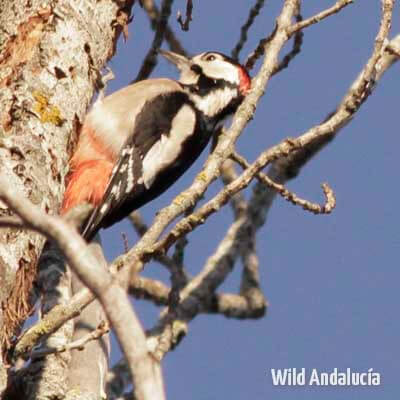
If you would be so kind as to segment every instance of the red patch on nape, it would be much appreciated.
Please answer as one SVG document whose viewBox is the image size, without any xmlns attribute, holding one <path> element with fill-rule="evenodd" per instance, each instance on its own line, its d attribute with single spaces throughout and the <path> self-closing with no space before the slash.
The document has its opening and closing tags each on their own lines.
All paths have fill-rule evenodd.
<svg viewBox="0 0 400 400">
<path fill-rule="evenodd" d="M 242 95 L 247 95 L 251 87 L 251 79 L 249 75 L 244 67 L 240 66 L 239 69 L 239 78 L 240 80 L 239 89 Z"/>
</svg>

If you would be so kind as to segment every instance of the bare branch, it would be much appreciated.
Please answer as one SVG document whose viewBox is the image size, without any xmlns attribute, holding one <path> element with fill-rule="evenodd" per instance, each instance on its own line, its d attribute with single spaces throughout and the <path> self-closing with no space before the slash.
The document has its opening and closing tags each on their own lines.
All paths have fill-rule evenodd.
<svg viewBox="0 0 400 400">
<path fill-rule="evenodd" d="M 276 73 L 287 67 L 292 59 L 300 52 L 302 41 L 302 35 L 300 31 L 309 25 L 317 23 L 326 18 L 336 13 L 349 4 L 353 2 L 353 0 L 340 0 L 333 6 L 312 17 L 302 21 L 300 13 L 300 3 L 297 11 L 298 11 L 296 18 L 297 23 L 287 28 L 287 33 L 289 37 L 296 35 L 292 50 L 289 54 L 285 56 L 281 63 L 276 65 L 274 73 Z M 277 27 L 276 25 L 273 32 L 267 37 L 261 40 L 256 48 L 247 58 L 245 65 L 248 70 L 251 70 L 256 62 L 265 52 L 265 50 L 276 32 Z"/>
<path fill-rule="evenodd" d="M 276 67 L 274 71 L 274 75 L 287 68 L 292 60 L 301 52 L 301 48 L 302 46 L 304 33 L 300 30 L 296 32 L 294 37 L 292 50 L 287 54 L 286 54 Z M 296 21 L 299 22 L 303 19 L 300 13 L 296 16 Z"/>
<path fill-rule="evenodd" d="M 265 314 L 266 304 L 265 299 L 261 295 L 262 301 L 253 301 L 251 306 L 244 307 L 245 296 L 239 299 L 230 295 L 215 295 L 215 291 L 232 270 L 236 259 L 246 244 L 249 230 L 253 228 L 253 223 L 249 215 L 244 213 L 229 227 L 224 238 L 218 245 L 216 250 L 208 259 L 202 271 L 191 280 L 180 293 L 180 302 L 176 309 L 173 318 L 165 309 L 159 322 L 149 333 L 148 343 L 156 359 L 161 359 L 165 353 L 175 346 L 187 332 L 187 323 L 202 312 L 219 312 L 229 317 L 244 318 L 257 318 Z M 235 310 L 233 301 L 239 307 Z"/>
<path fill-rule="evenodd" d="M 335 5 L 311 17 L 297 23 L 293 25 L 289 28 L 287 32 L 289 36 L 291 36 L 298 31 L 303 29 L 313 24 L 317 23 L 326 18 L 338 12 L 345 7 L 352 3 L 355 0 L 340 0 L 335 3 Z"/>
<path fill-rule="evenodd" d="M 173 276 L 179 269 L 180 272 L 183 268 L 183 266 L 178 266 L 176 261 L 172 256 L 172 258 L 165 254 L 157 254 L 154 258 L 159 264 L 167 268 Z M 135 211 L 128 216 L 133 226 L 137 233 L 140 237 L 144 235 L 147 231 L 148 227 L 142 218 L 140 213 L 137 211 Z"/>
<path fill-rule="evenodd" d="M 268 174 L 274 181 L 282 183 L 297 176 L 304 165 L 309 161 L 325 146 L 332 141 L 341 130 L 351 119 L 352 115 L 342 114 L 343 123 L 336 124 L 330 135 L 323 136 L 313 141 L 301 149 L 294 152 L 289 155 L 274 162 L 268 172 Z M 257 222 L 258 226 L 264 223 L 267 213 L 274 200 L 276 193 L 262 183 L 255 185 L 253 198 L 250 202 L 249 209 L 250 213 L 260 214 L 260 209 L 264 210 L 262 217 Z M 383 75 L 398 59 L 390 50 L 392 48 L 400 50 L 400 35 L 396 35 L 388 44 L 381 58 L 376 62 L 374 70 L 376 74 L 374 80 L 376 84 Z M 352 84 L 341 102 L 334 111 L 329 114 L 325 121 L 333 117 L 341 110 L 346 110 L 349 101 L 355 89 L 361 86 L 366 67 L 364 67 L 357 78 Z M 372 91 L 376 86 L 370 85 Z M 383 24 L 387 26 L 387 22 Z"/>
<path fill-rule="evenodd" d="M 164 39 L 164 35 L 167 27 L 168 19 L 171 13 L 171 9 L 173 0 L 163 0 L 160 16 L 157 23 L 157 27 L 156 31 L 151 47 L 146 56 L 144 60 L 141 68 L 137 76 L 133 82 L 136 82 L 148 78 L 157 63 L 157 51 L 161 46 Z"/>
<path fill-rule="evenodd" d="M 241 192 L 231 198 L 231 203 L 236 220 L 245 214 L 251 222 L 248 228 L 247 235 L 241 239 L 242 243 L 240 253 L 243 264 L 243 269 L 239 295 L 233 294 L 215 294 L 210 306 L 210 312 L 218 313 L 230 318 L 259 318 L 265 314 L 267 304 L 265 298 L 259 285 L 259 262 L 255 247 L 256 239 L 255 241 L 256 228 L 252 220 L 249 205 Z M 228 185 L 238 177 L 232 160 L 226 160 L 222 167 L 221 174 L 222 179 L 225 185 Z M 263 209 L 260 206 L 259 210 Z"/>
<path fill-rule="evenodd" d="M 286 140 L 280 144 L 272 147 L 261 154 L 253 164 L 248 168 L 237 178 L 223 189 L 212 199 L 206 203 L 195 212 L 189 216 L 182 219 L 164 238 L 159 241 L 152 247 L 151 252 L 155 252 L 160 251 L 164 252 L 179 238 L 193 230 L 197 226 L 204 223 L 207 217 L 216 212 L 224 205 L 228 202 L 231 197 L 248 186 L 257 173 L 268 164 L 275 159 L 289 154 L 296 149 L 300 148 L 300 141 Z"/>
<path fill-rule="evenodd" d="M 397 47 L 391 43 L 386 46 L 386 51 L 389 53 L 394 55 L 398 58 L 400 58 L 400 48 Z"/>
<path fill-rule="evenodd" d="M 315 214 L 326 214 L 331 213 L 335 206 L 336 202 L 335 196 L 332 189 L 325 182 L 322 186 L 326 199 L 326 203 L 323 205 L 316 204 L 300 198 L 295 193 L 291 192 L 282 185 L 275 182 L 267 175 L 261 172 L 259 172 L 256 176 L 259 181 L 272 188 L 280 194 L 284 198 L 288 201 L 295 205 L 300 205 L 302 208 Z M 231 156 L 239 165 L 245 169 L 251 166 L 250 165 L 247 160 L 236 152 L 233 152 Z"/>
<path fill-rule="evenodd" d="M 118 362 L 109 370 L 107 378 L 107 399 L 114 400 L 120 400 L 124 392 L 126 387 L 131 384 L 131 379 L 129 367 L 125 358 L 123 358 Z M 131 393 L 130 397 L 127 398 L 130 400 L 135 400 L 134 393 Z"/>
<path fill-rule="evenodd" d="M 94 296 L 86 289 L 74 295 L 69 305 L 55 307 L 46 315 L 42 321 L 27 330 L 19 340 L 15 349 L 16 357 L 30 351 L 30 350 L 44 335 L 49 334 L 60 327 L 65 321 L 78 315 L 81 310 L 94 299 Z M 285 166 L 284 171 L 279 167 L 272 177 L 276 180 L 281 180 L 284 175 L 283 181 L 288 178 L 287 170 L 290 169 L 290 177 L 296 175 L 301 166 L 305 164 L 326 141 L 330 141 L 335 134 L 337 134 L 347 121 L 351 119 L 351 114 L 341 114 L 340 119 L 334 118 L 338 109 L 346 109 L 345 104 L 350 94 L 347 94 L 335 112 L 331 114 L 327 120 L 333 118 L 335 123 L 332 127 L 331 136 L 324 136 L 320 137 L 323 143 L 319 145 L 316 140 L 304 148 L 309 156 L 299 154 L 299 150 L 294 152 L 287 158 L 280 159 L 278 162 L 279 166 L 284 161 Z M 258 213 L 265 214 L 274 197 L 275 191 L 265 193 L 265 184 L 256 185 L 254 199 L 249 203 L 257 226 L 261 225 L 265 217 L 259 218 Z M 387 49 L 379 62 L 379 66 L 376 79 L 379 79 L 390 66 L 399 59 L 394 55 L 391 49 L 396 49 L 400 52 L 400 35 L 398 35 L 388 44 Z M 123 265 L 132 261 L 132 250 L 129 257 L 123 257 L 114 261 L 112 268 L 117 269 Z M 360 85 L 364 70 L 362 70 L 359 77 L 353 84 L 349 92 Z M 133 253 L 133 258 L 142 257 L 144 253 L 140 246 Z M 317 150 L 310 152 L 310 147 L 315 145 L 317 143 Z M 319 125 L 313 129 L 318 130 Z M 274 171 L 277 165 L 275 161 Z"/>
<path fill-rule="evenodd" d="M 273 161 L 286 156 L 293 152 L 309 145 L 324 138 L 331 138 L 333 133 L 339 129 L 351 119 L 354 114 L 369 95 L 372 89 L 372 85 L 375 81 L 376 69 L 377 64 L 384 51 L 384 40 L 388 33 L 390 25 L 393 0 L 384 0 L 384 8 L 381 26 L 377 36 L 373 53 L 362 74 L 362 79 L 358 80 L 352 87 L 343 104 L 334 114 L 323 123 L 312 128 L 297 139 L 293 139 L 287 140 L 278 145 L 272 147 L 261 154 L 253 164 L 238 178 L 229 185 L 211 200 L 190 216 L 182 219 L 168 235 L 153 246 L 150 252 L 158 251 L 167 249 L 180 237 L 186 234 L 192 230 L 198 225 L 203 223 L 207 217 L 215 212 L 229 200 L 236 193 L 246 187 L 260 170 Z M 278 28 L 275 38 L 280 34 Z"/>
<path fill-rule="evenodd" d="M 128 361 L 133 378 L 138 399 L 164 399 L 164 392 L 160 370 L 155 361 L 149 356 L 145 336 L 138 320 L 131 306 L 127 295 L 120 285 L 114 280 L 110 274 L 98 268 L 96 260 L 79 234 L 60 218 L 47 215 L 27 200 L 15 189 L 10 188 L 6 180 L 1 176 L 0 181 L 0 198 L 31 227 L 55 240 L 64 253 L 70 265 L 85 284 L 97 295 L 103 306 L 108 318 L 114 329 L 122 349 Z"/>
<path fill-rule="evenodd" d="M 54 308 L 37 324 L 28 329 L 20 338 L 14 351 L 17 358 L 18 357 L 31 350 L 34 345 L 40 341 L 42 337 L 53 332 L 61 326 L 66 321 L 78 315 L 82 309 L 95 298 L 87 289 L 85 289 L 73 296 L 70 303 L 64 306 L 58 306 Z M 310 145 L 305 147 L 307 155 L 311 153 L 310 157 L 299 155 L 299 150 L 293 153 L 287 158 L 281 159 L 273 164 L 274 170 L 278 170 L 271 177 L 276 180 L 287 180 L 288 176 L 287 170 L 290 170 L 290 177 L 295 176 L 299 170 L 324 144 L 318 145 L 317 151 L 310 151 Z M 380 66 L 377 72 L 377 78 L 378 80 L 391 65 L 399 59 L 393 53 L 393 48 L 400 52 L 400 35 L 397 36 L 391 40 L 387 47 L 384 55 L 380 61 Z M 256 185 L 254 201 L 250 201 L 250 209 L 259 212 L 263 209 L 267 211 L 270 205 L 276 192 L 272 191 L 265 194 L 265 184 Z M 333 135 L 337 134 L 344 125 L 339 122 L 337 125 L 338 129 L 332 132 L 332 136 L 322 139 L 330 141 Z M 114 267 L 119 268 L 128 261 L 119 259 L 113 262 Z M 360 77 L 353 83 L 352 87 L 358 86 L 364 70 L 360 73 Z M 349 95 L 346 95 L 342 103 L 337 108 L 345 108 L 344 104 Z M 262 225 L 264 218 L 260 220 L 256 216 L 257 226 Z M 17 219 L 11 218 L 11 226 Z M 279 166 L 284 162 L 283 170 Z M 331 113 L 330 118 L 335 114 Z M 0 221 L 6 221 L 5 218 Z M 262 199 L 260 202 L 258 198 Z"/>
<path fill-rule="evenodd" d="M 138 276 L 135 276 L 132 274 L 129 285 L 129 293 L 133 296 L 138 299 L 145 299 L 149 300 L 153 302 L 157 305 L 167 305 L 170 291 L 170 288 L 166 286 L 163 282 L 156 280 Z"/>
<path fill-rule="evenodd" d="M 143 7 L 146 11 L 149 18 L 151 22 L 151 26 L 153 30 L 157 30 L 157 23 L 160 17 L 159 11 L 153 0 L 142 0 Z M 172 29 L 167 25 L 164 36 L 171 50 L 179 54 L 185 55 L 187 54 L 180 42 L 176 37 Z"/>
<path fill-rule="evenodd" d="M 93 206 L 86 203 L 85 204 L 81 204 L 68 211 L 63 217 L 64 220 L 74 226 L 78 229 L 85 220 L 89 214 L 93 210 Z M 13 216 L 9 217 L 0 217 L 0 228 L 8 228 L 27 229 L 31 230 L 36 231 L 36 228 L 28 225 L 18 216 Z"/>
<path fill-rule="evenodd" d="M 271 42 L 275 35 L 278 27 L 276 24 L 273 30 L 267 37 L 260 40 L 255 50 L 249 54 L 244 64 L 245 68 L 249 71 L 253 69 L 254 66 L 258 59 L 264 55 L 266 50 L 267 49 L 270 42 Z"/>
<path fill-rule="evenodd" d="M 387 44 L 387 38 L 391 25 L 392 15 L 394 3 L 394 0 L 382 0 L 382 17 L 379 31 L 375 39 L 375 44 L 373 52 L 364 69 L 361 78 L 360 77 L 361 82 L 358 81 L 356 87 L 351 88 L 355 91 L 349 95 L 347 99 L 345 99 L 345 106 L 351 109 L 354 108 L 358 109 L 359 107 L 366 99 L 372 91 L 375 84 L 376 77 L 379 72 L 377 67 L 378 63 L 383 56 L 385 48 Z"/>
<path fill-rule="evenodd" d="M 328 118 L 325 122 L 330 124 L 332 129 L 330 133 L 326 133 L 326 135 L 315 135 L 320 139 L 327 140 L 337 133 L 344 124 L 349 121 L 356 111 L 360 104 L 356 102 L 355 107 L 352 108 L 342 107 L 346 104 L 351 106 L 353 103 L 348 103 L 348 97 L 347 95 L 342 104 L 338 108 L 335 113 Z M 361 92 L 369 94 L 369 93 L 373 88 L 373 84 L 386 68 L 387 68 L 385 63 L 392 63 L 397 59 L 395 51 L 391 51 L 392 44 L 385 48 L 384 45 L 381 49 L 381 53 L 372 70 L 372 74 L 370 75 L 369 84 L 367 84 Z M 141 252 L 140 246 L 136 248 L 135 258 L 137 256 L 141 257 L 145 252 Z M 199 176 L 200 180 L 209 179 L 209 176 L 202 174 Z M 306 144 L 304 148 L 308 148 L 316 142 L 317 139 L 308 143 L 309 145 Z M 355 86 L 353 87 L 351 91 L 356 90 L 358 86 L 359 88 L 360 82 L 356 82 Z M 294 150 L 289 157 L 299 153 L 300 150 Z M 218 161 L 218 157 L 214 157 L 214 165 Z M 323 124 L 314 127 L 318 130 Z M 170 214 L 171 219 L 169 221 L 173 220 L 173 214 Z M 364 71 L 362 75 L 368 78 L 368 74 L 364 75 Z M 337 113 L 340 113 L 340 118 L 337 118 Z M 219 152 L 222 149 L 220 141 Z M 152 244 L 151 239 L 146 244 Z M 209 168 L 206 172 L 213 172 Z M 121 265 L 120 260 L 118 265 Z M 364 90 L 369 88 L 371 90 Z M 356 99 L 358 95 L 356 92 Z M 322 128 L 326 130 L 326 127 Z M 351 93 L 352 97 L 353 93 Z"/>
<path fill-rule="evenodd" d="M 11 228 L 22 229 L 26 227 L 22 220 L 20 218 L 16 217 L 1 217 L 0 220 L 0 227 L 5 228 L 9 227 Z"/>
<path fill-rule="evenodd" d="M 95 298 L 93 294 L 87 289 L 85 289 L 73 296 L 70 302 L 62 306 L 60 305 L 54 307 L 38 322 L 23 333 L 19 339 L 13 351 L 13 358 L 23 357 L 26 354 L 30 352 L 35 345 L 59 328 L 67 321 L 79 315 L 83 308 L 92 302 Z"/>
<path fill-rule="evenodd" d="M 222 293 L 214 294 L 206 303 L 201 306 L 200 312 L 205 313 L 215 313 L 224 315 L 230 318 L 237 318 L 241 319 L 258 318 L 265 314 L 266 305 L 264 297 L 261 292 L 256 293 L 253 286 L 252 290 L 248 290 L 245 295 Z M 130 280 L 129 293 L 136 298 L 149 300 L 153 302 L 157 305 L 161 305 L 168 306 L 169 300 L 170 288 L 160 281 L 149 279 L 150 278 L 139 277 L 139 278 Z M 253 256 L 257 255 L 253 252 Z"/>
<path fill-rule="evenodd" d="M 227 159 L 223 164 L 221 168 L 221 178 L 225 186 L 230 184 L 234 180 L 239 176 L 235 170 L 234 163 L 231 159 Z M 247 203 L 242 193 L 239 192 L 231 198 L 230 203 L 232 207 L 234 214 L 235 218 L 238 218 L 247 208 Z"/>
<path fill-rule="evenodd" d="M 139 211 L 134 211 L 128 217 L 131 222 L 133 227 L 139 236 L 143 236 L 146 232 L 148 229 L 148 227 L 144 221 Z"/>
<path fill-rule="evenodd" d="M 260 288 L 258 291 L 254 290 L 246 296 L 242 295 L 224 293 L 215 295 L 212 300 L 213 306 L 207 312 L 220 314 L 228 318 L 243 319 L 257 319 L 262 317 L 265 315 L 267 304 Z"/>
<path fill-rule="evenodd" d="M 35 350 L 31 355 L 31 359 L 40 358 L 50 354 L 59 353 L 72 350 L 82 350 L 88 342 L 99 339 L 104 335 L 109 332 L 110 329 L 107 323 L 104 320 L 96 329 L 86 335 L 75 341 L 66 344 L 53 347 L 44 347 L 38 350 Z"/>
<path fill-rule="evenodd" d="M 193 1 L 191 0 L 187 0 L 186 11 L 185 21 L 183 21 L 182 15 L 180 11 L 178 11 L 177 20 L 177 21 L 180 25 L 182 30 L 185 31 L 189 31 L 190 22 L 192 21 L 193 3 Z"/>
<path fill-rule="evenodd" d="M 160 211 L 157 215 L 153 224 L 146 233 L 131 251 L 120 259 L 120 262 L 125 263 L 132 266 L 136 264 L 139 259 L 144 259 L 153 253 L 153 244 L 172 220 L 193 206 L 202 195 L 213 180 L 214 181 L 219 175 L 219 170 L 223 162 L 230 154 L 233 150 L 233 146 L 235 142 L 252 116 L 257 103 L 264 92 L 277 60 L 279 52 L 286 42 L 288 38 L 285 32 L 286 28 L 290 26 L 291 20 L 298 6 L 298 0 L 286 0 L 281 14 L 278 19 L 280 26 L 270 44 L 268 56 L 265 59 L 262 67 L 257 75 L 252 82 L 252 90 L 246 97 L 234 116 L 231 127 L 228 133 L 220 135 L 216 146 L 213 153 L 208 159 L 202 171 L 196 178 L 191 187 L 184 191 L 176 197 L 172 204 Z"/>
</svg>

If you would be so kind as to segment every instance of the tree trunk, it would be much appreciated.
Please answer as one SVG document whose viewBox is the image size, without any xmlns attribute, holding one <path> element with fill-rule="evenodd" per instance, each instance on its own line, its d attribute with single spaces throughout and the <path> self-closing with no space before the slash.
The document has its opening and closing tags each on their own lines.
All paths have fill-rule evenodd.
<svg viewBox="0 0 400 400">
<path fill-rule="evenodd" d="M 118 37 L 130 15 L 134 0 L 115 2 L 108 0 L 99 2 L 95 0 L 64 0 L 44 2 L 40 0 L 2 0 L 0 14 L 0 170 L 12 184 L 20 188 L 31 201 L 50 214 L 57 214 L 62 196 L 69 155 L 74 146 L 82 119 L 92 98 L 96 85 L 100 83 L 100 71 L 108 59 L 113 55 Z M 23 322 L 32 311 L 35 296 L 31 289 L 36 275 L 36 266 L 44 240 L 40 235 L 25 230 L 1 229 L 0 234 L 0 338 L 3 355 L 10 346 L 13 335 L 17 335 Z M 11 211 L 0 201 L 0 216 L 9 216 Z M 0 394 L 6 383 L 4 371 L 0 370 Z"/>
</svg>

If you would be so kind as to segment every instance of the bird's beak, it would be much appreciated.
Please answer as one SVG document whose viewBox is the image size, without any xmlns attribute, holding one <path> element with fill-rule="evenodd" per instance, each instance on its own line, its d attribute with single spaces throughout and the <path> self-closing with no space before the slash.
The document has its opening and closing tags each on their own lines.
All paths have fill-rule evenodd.
<svg viewBox="0 0 400 400">
<path fill-rule="evenodd" d="M 160 49 L 159 52 L 162 55 L 170 62 L 176 66 L 180 70 L 180 75 L 179 82 L 183 84 L 187 84 L 189 85 L 196 84 L 198 80 L 199 76 L 198 71 L 192 70 L 194 64 L 192 60 L 182 55 L 173 52 Z"/>
<path fill-rule="evenodd" d="M 164 50 L 162 49 L 158 49 L 159 53 L 164 56 L 167 60 L 173 64 L 182 72 L 187 71 L 191 66 L 192 65 L 191 60 L 182 55 L 169 51 Z"/>
</svg>

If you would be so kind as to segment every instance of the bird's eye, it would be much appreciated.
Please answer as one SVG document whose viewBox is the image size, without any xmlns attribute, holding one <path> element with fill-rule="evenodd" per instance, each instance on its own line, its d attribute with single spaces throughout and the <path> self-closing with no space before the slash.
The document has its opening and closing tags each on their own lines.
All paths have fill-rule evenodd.
<svg viewBox="0 0 400 400">
<path fill-rule="evenodd" d="M 213 55 L 210 55 L 206 57 L 206 61 L 213 61 L 217 58 Z"/>
</svg>

